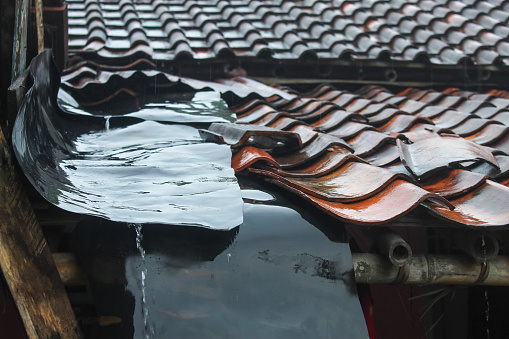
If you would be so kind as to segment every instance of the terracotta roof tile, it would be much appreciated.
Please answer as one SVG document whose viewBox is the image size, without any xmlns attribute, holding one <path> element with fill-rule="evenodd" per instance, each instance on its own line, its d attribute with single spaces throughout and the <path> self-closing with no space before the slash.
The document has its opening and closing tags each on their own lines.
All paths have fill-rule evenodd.
<svg viewBox="0 0 509 339">
<path fill-rule="evenodd" d="M 509 196 L 509 188 L 488 180 L 488 181 L 475 190 L 455 199 L 450 199 L 450 202 L 454 205 L 455 209 L 448 209 L 434 203 L 426 202 L 422 204 L 428 208 L 432 214 L 450 221 L 456 222 L 462 225 L 491 227 L 496 226 L 503 226 L 507 225 Z"/>
<path fill-rule="evenodd" d="M 367 225 L 374 225 L 387 223 L 409 212 L 422 203 L 429 199 L 437 200 L 444 204 L 439 211 L 444 214 L 451 206 L 449 202 L 440 196 L 428 192 L 415 185 L 402 180 L 396 180 L 379 193 L 371 197 L 361 201 L 350 203 L 340 203 L 323 200 L 306 194 L 278 180 L 273 180 L 274 183 L 300 196 L 316 205 L 319 208 L 343 221 L 354 224 Z"/>
<path fill-rule="evenodd" d="M 362 200 L 374 196 L 397 179 L 412 181 L 410 177 L 381 168 L 358 162 L 348 162 L 344 166 L 333 172 L 318 178 L 286 178 L 271 171 L 256 169 L 252 169 L 252 173 L 257 173 L 271 177 L 305 193 L 324 200 L 335 202 L 353 202 Z"/>
</svg>

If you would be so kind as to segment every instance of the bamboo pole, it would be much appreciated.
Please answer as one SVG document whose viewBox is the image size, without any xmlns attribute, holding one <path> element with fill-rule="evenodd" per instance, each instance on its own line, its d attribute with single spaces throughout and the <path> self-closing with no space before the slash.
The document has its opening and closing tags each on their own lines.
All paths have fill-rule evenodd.
<svg viewBox="0 0 509 339">
<path fill-rule="evenodd" d="M 457 247 L 473 258 L 478 262 L 489 262 L 498 256 L 499 246 L 497 238 L 494 233 L 488 232 L 475 232 L 462 229 L 459 229 L 452 232 L 454 243 Z"/>
<path fill-rule="evenodd" d="M 509 286 L 509 257 L 499 256 L 491 262 L 487 263 L 483 270 L 483 264 L 468 256 L 450 255 L 413 255 L 408 265 L 400 267 L 394 265 L 383 255 L 367 253 L 352 253 L 356 283 L 369 284 L 390 284 L 399 283 L 425 285 L 443 284 L 462 285 L 472 285 L 477 284 L 482 285 Z M 87 279 L 77 264 L 73 253 L 53 253 L 59 272 L 65 285 L 87 285 Z"/>
<path fill-rule="evenodd" d="M 355 278 L 357 283 L 376 284 L 395 284 L 399 283 L 423 285 L 447 284 L 458 285 L 482 285 L 509 286 L 509 257 L 499 256 L 487 263 L 480 263 L 468 256 L 452 255 L 414 255 L 407 265 L 400 267 L 392 265 L 390 261 L 381 255 L 366 253 L 354 253 L 353 258 Z"/>
</svg>

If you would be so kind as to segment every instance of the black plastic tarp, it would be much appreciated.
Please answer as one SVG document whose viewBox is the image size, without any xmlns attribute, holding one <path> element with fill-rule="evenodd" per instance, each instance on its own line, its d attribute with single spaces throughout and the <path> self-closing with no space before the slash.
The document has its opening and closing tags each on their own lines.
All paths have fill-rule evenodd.
<svg viewBox="0 0 509 339">
<path fill-rule="evenodd" d="M 33 83 L 19 111 L 14 127 L 12 140 L 15 154 L 25 174 L 40 194 L 53 204 L 72 212 L 93 215 L 119 222 L 191 225 L 226 230 L 242 224 L 242 203 L 239 186 L 230 165 L 231 151 L 228 146 L 202 142 L 197 129 L 191 125 L 177 124 L 170 122 L 207 123 L 227 120 L 209 114 L 215 108 L 206 106 L 201 111 L 208 113 L 200 115 L 200 107 L 204 106 L 203 97 L 182 109 L 183 103 L 164 104 L 150 105 L 136 112 L 116 115 L 110 123 L 110 117 L 79 114 L 72 112 L 65 112 L 57 105 L 57 94 L 61 78 L 52 61 L 50 51 L 45 51 L 32 61 L 30 67 Z M 216 113 L 222 110 L 215 107 Z M 179 113 L 175 108 L 181 108 Z"/>
</svg>

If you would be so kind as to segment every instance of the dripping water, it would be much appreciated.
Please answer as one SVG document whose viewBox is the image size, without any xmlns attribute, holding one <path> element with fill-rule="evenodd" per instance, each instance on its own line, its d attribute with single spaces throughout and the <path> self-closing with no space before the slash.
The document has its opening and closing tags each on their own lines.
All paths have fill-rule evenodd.
<svg viewBox="0 0 509 339">
<path fill-rule="evenodd" d="M 490 337 L 489 325 L 489 321 L 490 305 L 488 295 L 487 288 L 485 285 L 484 294 L 486 302 L 486 309 L 485 313 L 486 319 L 486 338 L 489 339 Z M 483 251 L 484 257 L 483 256 L 484 261 L 483 264 L 485 268 L 487 264 L 486 262 L 487 254 L 486 249 L 486 245 L 484 232 L 482 232 L 482 236 L 481 237 L 482 243 L 481 243 Z"/>
<path fill-rule="evenodd" d="M 145 339 L 149 339 L 154 333 L 153 325 L 149 324 L 149 319 L 150 315 L 148 306 L 147 301 L 146 286 L 147 268 L 145 257 L 145 251 L 141 244 L 143 237 L 142 232 L 142 224 L 136 223 L 131 223 L 133 224 L 128 224 L 128 226 L 135 229 L 136 233 L 136 245 L 141 257 L 141 287 L 140 285 L 141 293 L 141 308 L 143 319 L 144 328 L 143 331 L 143 336 Z"/>
<path fill-rule="evenodd" d="M 109 116 L 105 116 L 105 128 L 108 132 L 110 129 L 110 121 L 111 115 Z"/>
<path fill-rule="evenodd" d="M 486 327 L 487 339 L 491 338 L 490 337 L 489 322 L 490 304 L 489 302 L 487 289 L 485 286 L 485 290 L 484 293 L 487 307 L 486 310 Z"/>
</svg>

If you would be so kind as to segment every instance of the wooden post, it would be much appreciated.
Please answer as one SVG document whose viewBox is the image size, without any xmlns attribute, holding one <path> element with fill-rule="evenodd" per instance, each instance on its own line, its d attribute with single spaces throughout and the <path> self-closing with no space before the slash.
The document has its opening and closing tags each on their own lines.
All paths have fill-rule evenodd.
<svg viewBox="0 0 509 339">
<path fill-rule="evenodd" d="M 26 66 L 27 42 L 28 17 L 30 5 L 29 0 L 16 0 L 15 13 L 15 23 L 13 47 L 12 62 L 11 83 L 25 70 Z"/>
<path fill-rule="evenodd" d="M 0 129 L 0 267 L 4 275 L 24 324 L 27 334 L 29 338 L 80 338 L 81 334 L 51 253 L 26 195 L 16 171 L 11 149 Z"/>
<path fill-rule="evenodd" d="M 26 69 L 12 82 L 7 91 L 7 112 L 0 115 L 1 119 L 0 124 L 4 125 L 7 127 L 5 131 L 6 135 L 5 138 L 10 138 L 10 133 L 13 127 L 17 113 L 26 93 L 27 93 L 29 87 L 28 82 L 30 74 L 28 69 Z"/>
<path fill-rule="evenodd" d="M 42 52 L 44 48 L 44 32 L 43 19 L 43 15 L 42 0 L 35 0 L 36 23 L 37 29 L 37 39 L 38 53 Z"/>
</svg>

